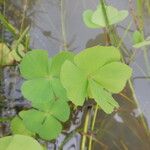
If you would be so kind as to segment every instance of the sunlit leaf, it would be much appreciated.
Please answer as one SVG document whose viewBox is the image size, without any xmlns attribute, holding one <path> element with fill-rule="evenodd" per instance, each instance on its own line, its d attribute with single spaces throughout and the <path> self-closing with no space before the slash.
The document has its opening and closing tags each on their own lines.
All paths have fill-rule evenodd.
<svg viewBox="0 0 150 150">
<path fill-rule="evenodd" d="M 67 92 L 67 95 L 72 102 L 76 105 L 78 106 L 78 105 L 82 106 L 84 102 L 87 98 L 91 98 L 95 100 L 106 113 L 110 113 L 116 108 L 118 108 L 118 105 L 112 97 L 111 92 L 115 93 L 119 92 L 123 89 L 125 85 L 127 80 L 130 78 L 131 74 L 131 68 L 123 63 L 119 62 L 120 58 L 120 54 L 118 49 L 114 47 L 110 46 L 110 47 L 97 46 L 95 47 L 89 48 L 84 50 L 78 54 L 74 57 L 74 61 L 72 62 L 68 60 L 63 63 L 60 76 L 61 80 L 61 81 Z"/>
<path fill-rule="evenodd" d="M 87 78 L 85 73 L 71 62 L 67 60 L 63 65 L 61 71 L 61 81 L 63 85 L 67 91 L 68 97 L 75 105 L 79 105 L 82 106 L 84 102 L 86 95 Z"/>
<path fill-rule="evenodd" d="M 33 138 L 28 136 L 20 135 L 15 134 L 17 135 L 2 137 L 4 138 L 0 138 L 0 150 L 43 150 L 42 146 Z"/>
<path fill-rule="evenodd" d="M 103 89 L 100 84 L 96 83 L 94 80 L 90 80 L 89 83 L 90 88 L 92 96 L 99 105 L 101 108 L 102 109 L 106 112 L 104 113 L 111 114 L 109 113 L 113 112 L 114 108 L 118 108 L 119 106 L 117 102 L 113 99 L 112 95 Z"/>
<path fill-rule="evenodd" d="M 122 90 L 126 83 L 126 80 L 130 78 L 132 70 L 125 64 L 118 62 L 114 62 L 107 64 L 100 68 L 95 74 L 96 75 L 93 75 L 92 79 L 94 79 L 96 81 L 102 86 L 106 89 L 113 93 L 118 93 Z"/>
<path fill-rule="evenodd" d="M 103 46 L 96 46 L 94 47 L 88 48 L 82 51 L 74 57 L 74 61 L 77 66 L 82 69 L 89 74 L 90 73 L 94 72 L 95 71 L 107 63 L 114 61 L 119 61 L 121 57 L 118 49 L 112 46 L 107 47 Z"/>
</svg>

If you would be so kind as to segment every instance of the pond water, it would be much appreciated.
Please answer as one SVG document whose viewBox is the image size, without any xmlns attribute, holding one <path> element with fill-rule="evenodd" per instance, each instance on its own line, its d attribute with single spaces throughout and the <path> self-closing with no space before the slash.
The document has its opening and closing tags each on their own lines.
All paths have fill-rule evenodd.
<svg viewBox="0 0 150 150">
<path fill-rule="evenodd" d="M 95 9 L 98 3 L 98 0 L 34 0 L 6 0 L 6 15 L 9 19 L 16 27 L 20 27 L 20 19 L 22 22 L 22 18 L 21 14 L 25 14 L 24 25 L 30 25 L 31 48 L 36 49 L 43 49 L 48 50 L 50 57 L 66 47 L 69 50 L 74 51 L 77 53 L 85 48 L 99 44 L 103 45 L 104 43 L 102 35 L 103 30 L 92 30 L 85 27 L 82 18 L 82 14 L 85 9 Z M 135 90 L 135 94 L 139 103 L 139 107 L 137 109 L 135 102 L 135 98 L 128 84 L 122 94 L 114 95 L 121 105 L 121 109 L 116 113 L 107 116 L 101 111 L 99 111 L 96 122 L 95 130 L 93 134 L 95 135 L 95 140 L 93 143 L 93 150 L 107 149 L 112 150 L 150 150 L 150 145 L 149 132 L 146 131 L 140 117 L 141 112 L 143 112 L 146 123 L 150 126 L 150 100 L 149 102 L 150 94 L 150 83 L 148 79 L 138 77 L 145 76 L 144 72 L 146 71 L 143 55 L 143 53 L 140 49 L 131 65 L 133 69 L 133 83 Z M 4 74 L 5 79 L 3 85 L 3 91 L 6 97 L 7 109 L 3 113 L 3 117 L 8 115 L 12 116 L 23 107 L 28 107 L 29 105 L 23 98 L 20 92 L 20 88 L 22 81 L 18 73 L 18 69 L 15 67 L 13 68 L 6 68 Z M 71 123 L 68 123 L 69 128 L 66 134 L 69 137 L 62 147 L 63 150 L 79 150 L 80 148 L 81 133 L 74 130 L 78 127 L 83 128 L 82 121 L 84 118 L 84 114 L 79 110 L 74 113 Z M 109 0 L 108 3 L 120 9 L 129 9 L 129 5 L 128 0 Z M 58 149 L 62 143 L 66 136 L 63 133 L 56 141 L 55 143 L 47 143 L 49 150 Z M 120 36 L 123 36 L 125 30 L 132 19 L 130 15 L 126 20 L 119 24 L 117 28 Z M 132 32 L 129 32 L 124 39 L 126 45 L 130 50 L 132 46 Z M 146 13 L 145 16 L 146 28 L 145 26 L 146 36 L 150 36 L 150 17 Z M 4 36 L 11 41 L 11 36 L 6 32 Z M 131 31 L 135 29 L 132 23 Z"/>
</svg>

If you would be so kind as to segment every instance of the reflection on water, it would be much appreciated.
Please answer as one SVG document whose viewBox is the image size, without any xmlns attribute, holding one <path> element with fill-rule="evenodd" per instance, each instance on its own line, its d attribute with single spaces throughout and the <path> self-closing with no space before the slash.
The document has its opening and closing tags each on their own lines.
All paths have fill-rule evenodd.
<svg viewBox="0 0 150 150">
<path fill-rule="evenodd" d="M 53 55 L 65 47 L 64 41 L 67 41 L 66 45 L 68 49 L 77 52 L 87 47 L 90 47 L 99 44 L 104 45 L 104 37 L 101 30 L 92 30 L 85 27 L 82 20 L 82 12 L 88 8 L 95 8 L 98 1 L 94 0 L 64 0 L 63 7 L 60 0 L 32 0 L 34 1 L 26 0 L 10 0 L 12 1 L 6 0 L 6 15 L 11 22 L 19 29 L 22 21 L 24 26 L 30 25 L 31 45 L 32 48 L 47 49 L 50 55 Z M 140 117 L 141 111 L 136 105 L 134 96 L 128 84 L 122 93 L 114 95 L 120 104 L 120 109 L 116 112 L 110 115 L 106 115 L 101 111 L 99 111 L 94 132 L 91 132 L 95 139 L 94 141 L 93 150 L 105 149 L 116 150 L 150 150 L 150 144 L 149 133 L 145 129 L 147 125 L 143 124 Z M 6 98 L 5 104 L 10 110 L 3 110 L 3 115 L 12 116 L 23 107 L 27 108 L 31 106 L 25 102 L 20 94 L 20 87 L 22 80 L 19 76 L 17 68 L 6 68 L 4 76 L 5 78 L 3 87 Z M 75 131 L 79 127 L 83 127 L 81 120 L 81 118 L 84 120 L 83 112 L 79 110 L 74 112 L 71 121 L 67 125 L 67 130 L 56 140 L 55 144 L 46 143 L 50 150 L 60 147 L 64 150 L 78 150 L 82 133 Z M 135 80 L 134 85 L 136 90 L 136 94 L 139 100 L 141 108 L 144 113 L 146 122 L 150 125 L 150 118 L 149 114 L 150 102 L 149 103 L 150 92 L 148 92 L 150 88 L 149 81 L 143 79 L 141 80 Z M 139 66 L 144 69 L 143 57 L 142 53 L 138 53 L 136 58 L 132 65 L 134 69 L 133 77 L 139 76 L 143 76 L 139 68 Z M 108 2 L 121 9 L 128 9 L 128 0 L 121 1 L 119 0 L 111 0 Z M 131 33 L 124 39 L 128 46 L 126 47 L 131 47 Z M 12 37 L 6 30 L 4 33 L 4 38 L 10 42 L 11 42 Z M 120 25 L 126 27 L 131 18 L 130 17 Z M 121 36 L 124 32 L 123 28 L 117 28 Z M 22 16 L 26 16 L 24 20 L 22 20 Z M 146 29 L 147 33 L 150 32 L 147 27 Z M 62 29 L 64 30 L 65 34 L 63 34 Z"/>
</svg>

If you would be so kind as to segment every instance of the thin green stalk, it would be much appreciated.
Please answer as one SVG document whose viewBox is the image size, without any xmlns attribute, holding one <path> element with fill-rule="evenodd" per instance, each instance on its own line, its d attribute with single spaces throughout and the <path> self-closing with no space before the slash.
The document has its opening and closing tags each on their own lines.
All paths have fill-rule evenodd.
<svg viewBox="0 0 150 150">
<path fill-rule="evenodd" d="M 90 110 L 92 109 L 88 109 L 87 113 L 86 114 L 84 126 L 83 131 L 85 134 L 84 133 L 82 138 L 81 145 L 81 150 L 85 150 L 85 147 L 87 138 L 86 134 L 88 133 L 88 129 L 90 117 L 90 113 L 91 111 Z"/>
<path fill-rule="evenodd" d="M 149 16 L 150 14 L 150 1 L 148 0 L 146 0 L 145 6 L 146 6 Z"/>
<path fill-rule="evenodd" d="M 17 36 L 19 33 L 17 29 L 11 24 L 7 21 L 5 17 L 0 13 L 0 20 L 5 27 L 7 29 L 12 33 L 13 33 L 14 36 Z"/>
<path fill-rule="evenodd" d="M 65 16 L 64 9 L 65 11 L 64 6 L 64 0 L 61 0 L 61 7 L 60 5 L 61 9 L 61 24 L 62 36 L 63 46 L 64 50 L 67 50 L 68 49 L 67 46 L 66 31 L 65 30 Z"/>
<path fill-rule="evenodd" d="M 148 53 L 146 48 L 145 46 L 143 51 L 144 57 L 144 59 L 147 71 L 148 77 L 150 74 L 150 66 L 148 57 Z"/>
<path fill-rule="evenodd" d="M 99 107 L 97 103 L 95 109 L 95 110 L 92 122 L 91 127 L 91 131 L 93 131 L 95 126 L 96 119 Z M 89 141 L 88 150 L 92 150 L 92 139 L 93 141 L 92 136 L 90 136 Z"/>
<path fill-rule="evenodd" d="M 20 28 L 20 35 L 23 31 L 23 28 L 26 15 L 27 6 L 28 2 L 28 0 L 24 0 L 24 4 L 22 5 L 24 5 L 23 10 L 23 14 L 21 23 Z"/>
<path fill-rule="evenodd" d="M 123 42 L 123 41 L 127 34 L 132 24 L 132 22 L 130 22 L 125 31 L 117 47 L 119 49 L 121 46 Z M 127 54 L 129 53 L 125 51 Z"/>
<path fill-rule="evenodd" d="M 117 41 L 116 36 L 115 36 L 113 31 L 113 27 L 109 25 L 109 21 L 106 10 L 105 4 L 105 0 L 100 0 L 100 4 L 101 4 L 104 17 L 107 31 L 108 31 L 110 39 L 113 45 L 117 46 Z"/>
<path fill-rule="evenodd" d="M 142 0 L 136 0 L 137 6 L 137 11 L 139 16 L 143 16 L 142 13 L 143 15 L 143 10 L 142 5 L 143 7 L 142 3 L 143 4 Z"/>
<path fill-rule="evenodd" d="M 142 22 L 143 22 L 143 4 L 142 0 L 136 0 L 137 8 L 137 13 Z M 142 29 L 143 27 L 144 26 L 139 27 Z"/>
<path fill-rule="evenodd" d="M 18 46 L 23 40 L 27 34 L 29 30 L 29 25 L 23 32 L 20 36 L 18 40 L 17 41 L 17 45 L 15 46 Z"/>
<path fill-rule="evenodd" d="M 106 10 L 105 4 L 105 0 L 100 0 L 100 3 L 102 7 L 104 17 L 106 25 L 106 28 L 108 32 L 110 40 L 112 45 L 117 47 L 118 45 L 118 43 L 119 39 L 117 35 L 116 37 L 116 33 L 114 27 L 109 25 L 109 22 Z M 123 55 L 120 56 L 122 56 L 121 59 L 123 62 L 124 60 L 123 59 Z M 120 53 L 122 53 L 121 50 Z"/>
</svg>

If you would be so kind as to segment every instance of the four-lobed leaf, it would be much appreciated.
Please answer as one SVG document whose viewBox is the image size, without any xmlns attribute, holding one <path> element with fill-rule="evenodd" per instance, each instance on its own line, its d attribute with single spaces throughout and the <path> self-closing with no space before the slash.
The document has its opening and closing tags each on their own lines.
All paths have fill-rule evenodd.
<svg viewBox="0 0 150 150">
<path fill-rule="evenodd" d="M 20 67 L 21 75 L 28 80 L 24 82 L 22 88 L 22 92 L 25 98 L 26 98 L 34 103 L 35 102 L 50 101 L 54 99 L 60 98 L 67 101 L 66 92 L 61 83 L 59 77 L 60 72 L 60 68 L 62 64 L 66 59 L 70 60 L 73 59 L 73 54 L 70 52 L 62 52 L 53 57 L 53 58 L 50 59 L 49 60 L 47 51 L 39 50 L 35 50 L 27 53 L 25 57 L 23 59 L 20 65 Z"/>
<path fill-rule="evenodd" d="M 28 130 L 25 126 L 23 122 L 20 117 L 16 116 L 16 118 L 15 116 L 11 122 L 11 130 L 13 134 L 18 134 L 23 135 L 34 136 L 34 133 Z"/>
<path fill-rule="evenodd" d="M 130 78 L 131 74 L 131 68 L 127 66 L 127 65 L 120 62 L 120 57 L 121 57 L 118 49 L 114 47 L 110 46 L 110 47 L 97 46 L 95 47 L 89 48 L 84 50 L 78 54 L 74 57 L 74 61 L 72 62 L 68 60 L 64 62 L 62 66 L 60 78 L 62 83 L 65 88 L 66 89 L 68 98 L 76 105 L 78 106 L 78 105 L 82 106 L 86 98 L 94 98 L 95 100 L 106 113 L 111 113 L 116 106 L 117 109 L 118 105 L 116 101 L 111 97 L 111 93 L 117 93 L 123 90 L 127 80 Z M 99 87 L 98 91 L 94 90 Z"/>
<path fill-rule="evenodd" d="M 20 135 L 16 134 L 12 136 L 5 136 L 7 137 L 0 138 L 0 150 L 43 150 L 42 146 L 33 138 L 28 136 Z"/>
<path fill-rule="evenodd" d="M 87 27 L 92 28 L 101 28 L 106 27 L 105 18 L 104 11 L 103 13 L 102 5 L 99 5 L 95 11 L 89 10 L 84 11 L 83 16 L 83 20 Z M 112 25 L 117 23 L 125 19 L 128 15 L 128 11 L 124 10 L 122 10 L 120 11 L 115 8 L 111 6 L 105 6 L 106 11 L 109 23 L 109 25 Z"/>
<path fill-rule="evenodd" d="M 28 130 L 37 134 L 42 138 L 46 140 L 51 140 L 57 138 L 57 137 L 60 133 L 62 129 L 61 121 L 62 122 L 64 122 L 68 120 L 70 113 L 70 109 L 66 101 L 60 100 L 55 100 L 50 102 L 34 103 L 33 107 L 35 108 L 29 110 L 20 112 L 19 115 L 22 118 L 23 122 Z"/>
</svg>

